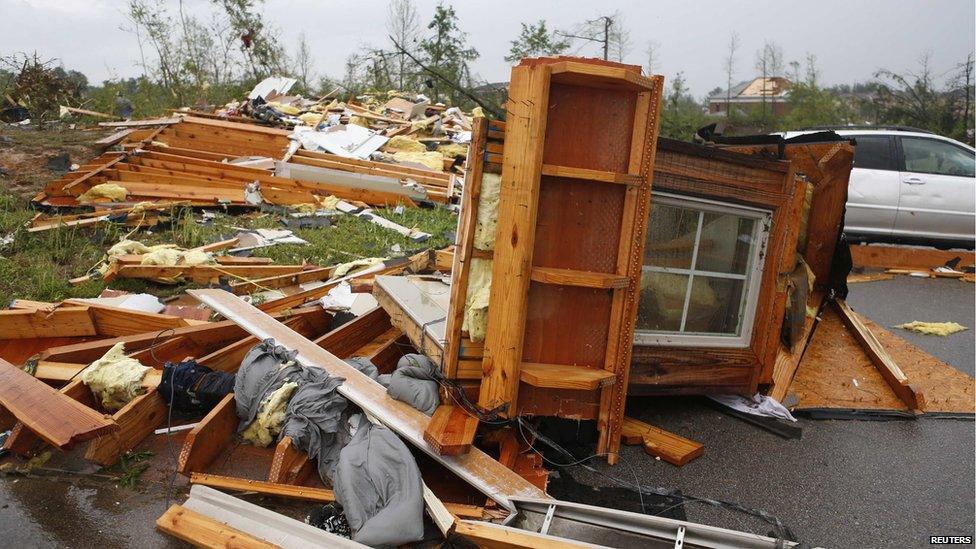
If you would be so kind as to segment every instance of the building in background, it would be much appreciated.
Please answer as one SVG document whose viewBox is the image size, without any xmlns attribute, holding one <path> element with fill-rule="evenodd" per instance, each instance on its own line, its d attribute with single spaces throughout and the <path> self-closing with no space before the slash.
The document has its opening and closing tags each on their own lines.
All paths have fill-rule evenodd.
<svg viewBox="0 0 976 549">
<path fill-rule="evenodd" d="M 777 76 L 765 77 L 757 77 L 748 81 L 744 81 L 732 87 L 731 92 L 727 95 L 724 89 L 712 93 L 708 98 L 708 114 L 723 115 L 727 114 L 726 108 L 746 113 L 762 109 L 764 102 L 769 112 L 775 116 L 781 116 L 787 114 L 790 109 L 788 99 L 791 82 L 786 78 Z"/>
</svg>

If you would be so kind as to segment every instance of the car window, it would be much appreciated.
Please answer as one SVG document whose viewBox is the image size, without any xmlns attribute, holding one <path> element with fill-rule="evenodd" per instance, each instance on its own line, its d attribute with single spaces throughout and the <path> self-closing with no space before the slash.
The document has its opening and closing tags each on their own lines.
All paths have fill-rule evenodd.
<svg viewBox="0 0 976 549">
<path fill-rule="evenodd" d="M 960 147 L 939 140 L 920 138 L 902 137 L 902 145 L 905 161 L 905 170 L 909 172 L 926 173 L 945 175 L 974 177 L 976 173 L 976 159 L 973 154 Z"/>
<path fill-rule="evenodd" d="M 889 137 L 885 136 L 854 136 L 856 141 L 855 151 L 854 166 L 858 168 L 868 169 L 891 170 L 895 170 Z"/>
</svg>

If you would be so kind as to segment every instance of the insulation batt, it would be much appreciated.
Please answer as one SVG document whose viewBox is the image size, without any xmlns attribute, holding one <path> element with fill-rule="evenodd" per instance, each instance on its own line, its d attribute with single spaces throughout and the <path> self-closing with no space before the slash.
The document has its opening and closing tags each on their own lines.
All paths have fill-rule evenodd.
<svg viewBox="0 0 976 549">
<path fill-rule="evenodd" d="M 444 166 L 442 153 L 436 152 L 396 151 L 393 155 L 394 159 L 398 162 L 418 163 L 438 172 L 442 171 Z"/>
<path fill-rule="evenodd" d="M 498 205 L 500 196 L 501 178 L 499 174 L 487 173 L 483 175 L 477 215 L 477 221 L 474 234 L 473 244 L 475 248 L 487 251 L 494 250 L 495 237 L 497 225 Z"/>
<path fill-rule="evenodd" d="M 120 409 L 137 396 L 146 391 L 141 385 L 144 376 L 151 368 L 142 365 L 136 360 L 125 356 L 124 343 L 118 342 L 103 357 L 95 361 L 82 372 L 81 379 L 92 391 L 106 411 L 113 412 Z"/>
<path fill-rule="evenodd" d="M 286 410 L 293 394 L 298 386 L 297 382 L 286 382 L 262 400 L 260 410 L 255 418 L 241 435 L 243 439 L 257 446 L 267 447 L 276 439 L 286 420 Z"/>
<path fill-rule="evenodd" d="M 895 326 L 894 327 L 929 335 L 947 336 L 962 331 L 969 329 L 955 322 L 935 322 L 913 321 L 911 322 Z"/>
<path fill-rule="evenodd" d="M 393 151 L 397 151 L 418 152 L 423 153 L 428 151 L 425 145 L 419 141 L 405 136 L 399 136 L 399 135 L 391 138 L 384 147 L 386 150 Z"/>
<path fill-rule="evenodd" d="M 103 183 L 92 187 L 78 197 L 79 203 L 88 203 L 106 199 L 113 202 L 121 202 L 125 200 L 128 194 L 128 190 L 123 186 L 113 183 Z"/>
<path fill-rule="evenodd" d="M 471 341 L 476 342 L 484 341 L 487 325 L 487 314 L 490 295 L 492 276 L 492 260 L 472 257 L 465 303 L 462 330 L 468 333 Z"/>
<path fill-rule="evenodd" d="M 344 277 L 345 276 L 356 271 L 376 265 L 386 260 L 383 258 L 377 258 L 367 258 L 356 260 L 336 266 L 332 274 L 332 280 Z"/>
</svg>

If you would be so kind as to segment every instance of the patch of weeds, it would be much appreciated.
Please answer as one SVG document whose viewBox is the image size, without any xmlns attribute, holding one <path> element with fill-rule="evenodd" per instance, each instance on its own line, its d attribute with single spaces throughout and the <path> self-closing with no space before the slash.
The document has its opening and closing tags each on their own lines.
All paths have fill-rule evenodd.
<svg viewBox="0 0 976 549">
<path fill-rule="evenodd" d="M 139 479 L 144 472 L 149 468 L 150 464 L 149 460 L 154 455 L 149 451 L 134 452 L 130 451 L 122 455 L 119 462 L 116 466 L 120 473 L 119 479 L 119 484 L 126 487 L 133 488 L 138 485 Z"/>
</svg>

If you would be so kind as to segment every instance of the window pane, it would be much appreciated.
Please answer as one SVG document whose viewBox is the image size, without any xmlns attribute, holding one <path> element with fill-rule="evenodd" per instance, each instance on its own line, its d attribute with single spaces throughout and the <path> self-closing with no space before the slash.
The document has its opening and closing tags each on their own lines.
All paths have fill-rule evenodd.
<svg viewBox="0 0 976 549">
<path fill-rule="evenodd" d="M 701 270 L 726 273 L 745 274 L 748 267 L 749 253 L 752 245 L 755 220 L 732 214 L 705 212 L 703 220 L 703 226 L 695 271 Z"/>
<path fill-rule="evenodd" d="M 745 284 L 744 280 L 707 277 L 696 275 L 692 284 L 692 289 L 687 318 L 684 332 L 730 335 L 738 335 L 740 331 L 740 312 L 741 299 Z"/>
<path fill-rule="evenodd" d="M 938 174 L 943 175 L 973 177 L 976 166 L 973 155 L 962 149 L 951 144 L 930 139 L 905 137 L 902 140 L 906 171 L 913 172 Z"/>
<path fill-rule="evenodd" d="M 642 276 L 640 298 L 638 308 L 637 329 L 642 330 L 667 331 L 679 332 L 684 302 L 689 276 L 649 271 L 645 269 Z"/>
<path fill-rule="evenodd" d="M 894 170 L 889 142 L 889 138 L 885 136 L 855 136 L 856 143 L 855 152 L 854 166 L 858 168 L 869 169 Z"/>
<path fill-rule="evenodd" d="M 645 254 L 645 265 L 690 269 L 699 215 L 697 210 L 673 206 L 665 204 L 656 204 L 652 201 L 648 227 Z"/>
</svg>

